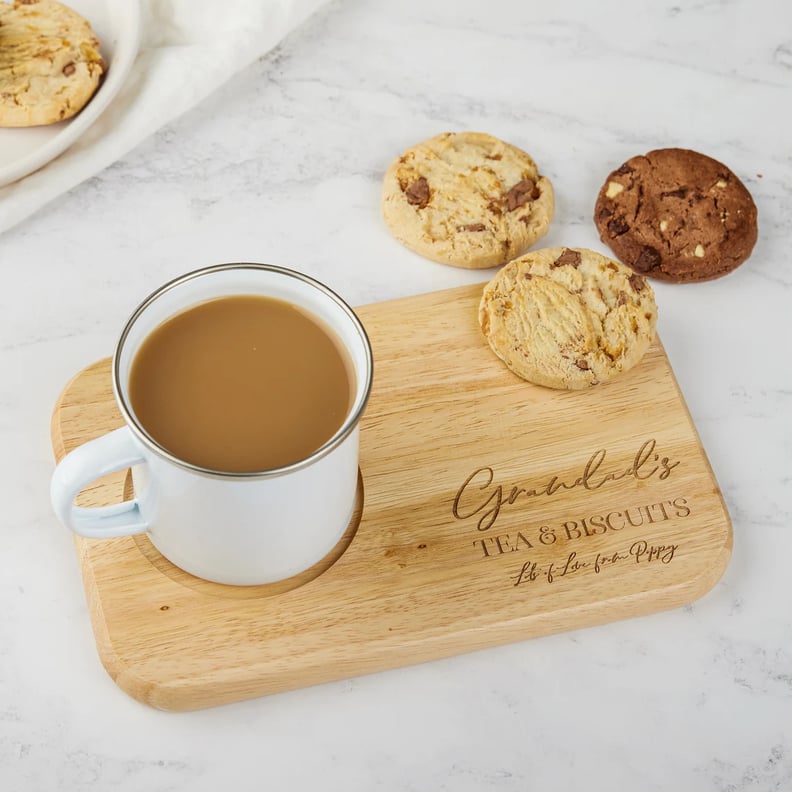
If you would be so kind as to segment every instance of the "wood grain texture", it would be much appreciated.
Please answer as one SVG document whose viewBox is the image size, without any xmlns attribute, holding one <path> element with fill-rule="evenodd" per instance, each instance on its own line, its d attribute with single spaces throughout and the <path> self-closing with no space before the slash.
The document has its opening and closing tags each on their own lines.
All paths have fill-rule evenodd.
<svg viewBox="0 0 792 792">
<path fill-rule="evenodd" d="M 319 572 L 278 587 L 227 587 L 192 578 L 162 558 L 144 537 L 103 540 L 76 539 L 91 617 L 101 662 L 118 685 L 136 699 L 165 710 L 196 709 L 681 606 L 705 594 L 723 573 L 731 553 L 732 533 L 728 512 L 659 340 L 636 368 L 609 384 L 578 392 L 559 392 L 527 384 L 509 372 L 491 352 L 476 323 L 480 284 L 369 306 L 357 310 L 371 338 L 375 362 L 374 388 L 361 430 L 362 514 L 339 558 L 328 560 Z M 86 369 L 68 384 L 54 409 L 52 433 L 55 457 L 122 424 L 112 396 L 108 359 Z M 81 495 L 81 505 L 113 503 L 124 497 L 125 475 L 121 473 L 97 483 Z"/>
</svg>

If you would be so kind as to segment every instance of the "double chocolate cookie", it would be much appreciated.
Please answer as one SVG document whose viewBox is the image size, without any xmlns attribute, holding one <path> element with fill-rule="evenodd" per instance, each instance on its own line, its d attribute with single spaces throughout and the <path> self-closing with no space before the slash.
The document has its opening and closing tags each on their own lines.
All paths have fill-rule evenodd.
<svg viewBox="0 0 792 792">
<path fill-rule="evenodd" d="M 710 280 L 728 274 L 749 257 L 757 239 L 757 210 L 751 195 L 737 176 L 723 164 L 705 155 L 686 149 L 669 148 L 652 151 L 644 156 L 633 157 L 609 175 L 598 195 L 594 217 L 601 238 L 614 252 L 619 259 L 637 272 L 652 278 L 679 283 Z"/>
</svg>

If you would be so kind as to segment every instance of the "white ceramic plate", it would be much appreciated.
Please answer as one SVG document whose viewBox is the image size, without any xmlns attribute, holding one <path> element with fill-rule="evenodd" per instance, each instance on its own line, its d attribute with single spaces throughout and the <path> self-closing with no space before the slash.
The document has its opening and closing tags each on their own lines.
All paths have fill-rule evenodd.
<svg viewBox="0 0 792 792">
<path fill-rule="evenodd" d="M 105 78 L 89 103 L 78 115 L 66 121 L 47 126 L 24 128 L 0 128 L 0 187 L 28 175 L 59 155 L 75 142 L 100 115 L 120 89 L 129 73 L 137 54 L 141 20 L 140 0 L 65 0 L 66 4 L 73 8 L 90 22 L 101 43 L 100 50 L 109 67 Z"/>
</svg>

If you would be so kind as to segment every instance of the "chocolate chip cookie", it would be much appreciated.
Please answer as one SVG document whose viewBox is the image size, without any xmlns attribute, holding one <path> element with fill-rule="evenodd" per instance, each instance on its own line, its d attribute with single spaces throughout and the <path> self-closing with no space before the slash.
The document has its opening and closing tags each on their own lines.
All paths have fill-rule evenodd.
<svg viewBox="0 0 792 792">
<path fill-rule="evenodd" d="M 0 127 L 24 127 L 49 124 L 70 118 L 82 109 L 95 92 L 106 67 L 99 51 L 99 43 L 88 21 L 68 7 L 54 0 L 16 0 L 11 5 L 0 1 Z"/>
<path fill-rule="evenodd" d="M 757 211 L 751 195 L 737 176 L 723 164 L 705 155 L 686 149 L 670 148 L 657 150 L 630 159 L 609 175 L 598 195 L 594 216 L 602 241 L 609 245 L 619 259 L 637 272 L 656 279 L 680 283 L 710 280 L 728 274 L 749 257 L 757 239 Z"/>
<path fill-rule="evenodd" d="M 576 390 L 605 382 L 637 365 L 655 336 L 657 313 L 653 290 L 645 278 L 619 263 L 588 249 L 549 248 L 531 252 L 509 263 L 485 286 L 479 308 L 480 326 L 491 348 L 515 374 L 533 383 L 553 388 Z"/>
<path fill-rule="evenodd" d="M 441 134 L 416 145 L 392 163 L 384 178 L 382 201 L 383 216 L 393 235 L 408 248 L 432 260 L 465 268 L 485 268 L 503 264 L 523 252 L 546 233 L 554 213 L 554 198 L 551 182 L 539 173 L 535 162 L 526 152 L 487 134 L 471 132 Z"/>
</svg>

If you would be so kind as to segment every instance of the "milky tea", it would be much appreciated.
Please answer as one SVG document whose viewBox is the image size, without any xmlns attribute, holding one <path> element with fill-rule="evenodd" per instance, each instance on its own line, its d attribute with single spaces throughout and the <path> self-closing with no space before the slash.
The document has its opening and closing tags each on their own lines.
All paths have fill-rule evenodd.
<svg viewBox="0 0 792 792">
<path fill-rule="evenodd" d="M 336 434 L 349 414 L 356 387 L 353 363 L 332 330 L 305 310 L 273 297 L 234 295 L 209 300 L 189 308 L 161 323 L 144 341 L 133 359 L 129 381 L 129 399 L 138 421 L 153 440 L 177 459 L 214 471 L 252 472 L 276 469 L 308 458 Z"/>
</svg>

